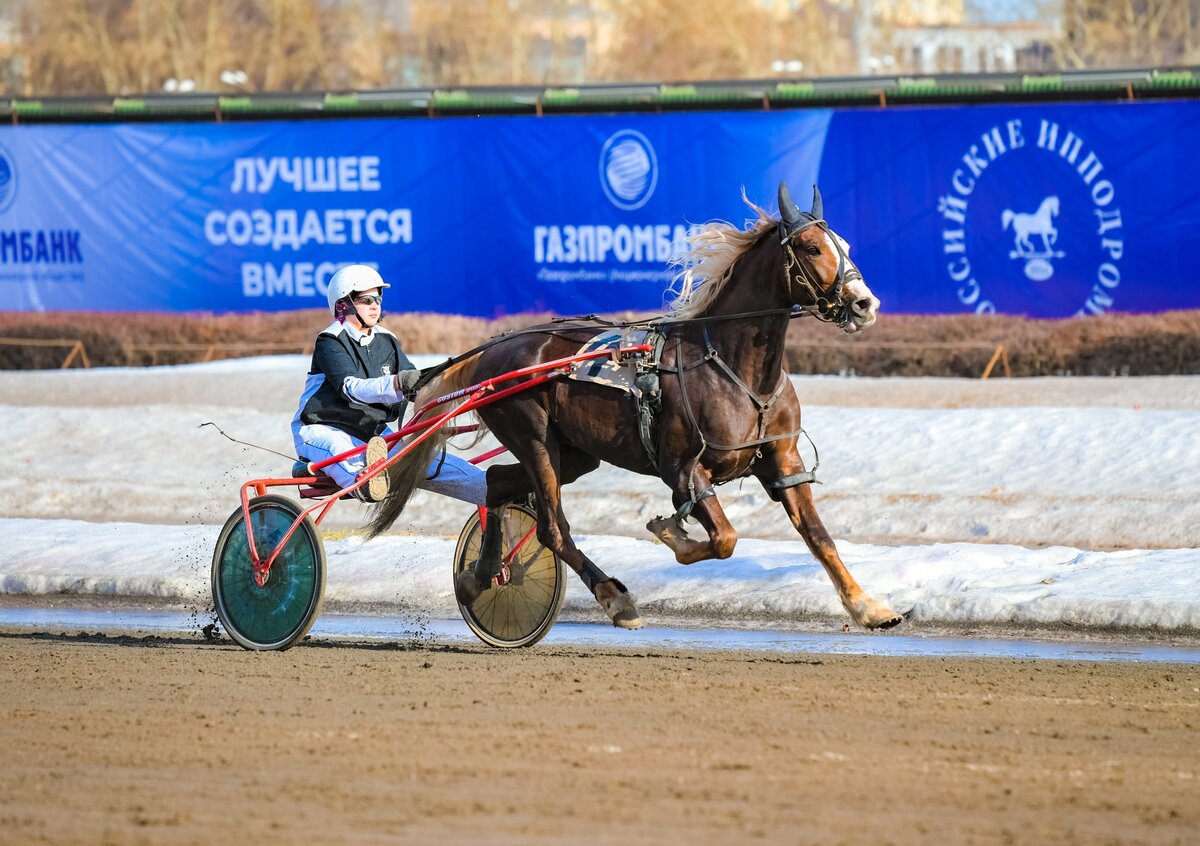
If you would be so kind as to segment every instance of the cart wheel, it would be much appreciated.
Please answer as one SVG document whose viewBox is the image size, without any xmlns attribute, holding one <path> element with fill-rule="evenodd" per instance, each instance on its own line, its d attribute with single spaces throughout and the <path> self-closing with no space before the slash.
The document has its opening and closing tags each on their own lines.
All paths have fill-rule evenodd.
<svg viewBox="0 0 1200 846">
<path fill-rule="evenodd" d="M 260 587 L 256 582 L 242 511 L 240 506 L 227 520 L 216 545 L 211 572 L 212 591 L 216 610 L 221 623 L 234 641 L 249 650 L 286 650 L 306 635 L 320 611 L 325 581 L 325 555 L 321 541 L 311 520 L 306 517 L 273 562 L 266 583 Z M 268 495 L 251 499 L 249 507 L 256 548 L 261 555 L 269 555 L 288 531 L 302 510 L 295 502 L 282 496 Z"/>
<path fill-rule="evenodd" d="M 465 622 L 479 638 L 491 646 L 507 648 L 531 646 L 544 637 L 554 623 L 565 595 L 566 572 L 556 555 L 538 541 L 535 533 L 536 519 L 533 511 L 526 506 L 509 504 L 501 512 L 503 556 L 507 557 L 514 546 L 520 545 L 501 580 L 483 593 L 469 606 L 458 603 Z M 457 545 L 453 567 L 453 577 L 472 566 L 479 556 L 483 535 L 478 509 L 464 526 Z"/>
</svg>

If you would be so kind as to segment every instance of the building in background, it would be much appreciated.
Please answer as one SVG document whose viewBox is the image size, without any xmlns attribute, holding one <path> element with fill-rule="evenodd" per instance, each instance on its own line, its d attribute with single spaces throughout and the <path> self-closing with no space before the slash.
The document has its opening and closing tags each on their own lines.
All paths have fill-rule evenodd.
<svg viewBox="0 0 1200 846">
<path fill-rule="evenodd" d="M 864 74 L 895 73 L 928 75 L 937 74 L 1043 71 L 1055 67 L 1053 46 L 1060 38 L 1058 3 L 1024 0 L 985 2 L 981 0 L 909 0 L 893 4 L 861 2 L 862 15 L 856 20 L 863 46 L 872 48 L 865 56 L 860 53 L 859 72 Z"/>
</svg>

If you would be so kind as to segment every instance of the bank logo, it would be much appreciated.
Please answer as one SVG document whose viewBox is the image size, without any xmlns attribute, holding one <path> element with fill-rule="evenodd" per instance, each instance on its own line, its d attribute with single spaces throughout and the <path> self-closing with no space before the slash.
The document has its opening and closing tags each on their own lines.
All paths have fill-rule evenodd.
<svg viewBox="0 0 1200 846">
<path fill-rule="evenodd" d="M 1030 126 L 1015 118 L 991 127 L 965 146 L 949 173 L 949 190 L 936 201 L 941 228 L 940 248 L 947 277 L 959 303 L 977 313 L 995 313 L 998 301 L 1002 310 L 1049 316 L 1101 314 L 1114 307 L 1121 280 L 1120 264 L 1124 251 L 1123 224 L 1115 186 L 1097 152 L 1088 147 L 1086 137 L 1045 118 Z M 1015 272 L 1018 267 L 1033 288 Z M 1057 275 L 1053 285 L 1041 285 Z"/>
<path fill-rule="evenodd" d="M 15 198 L 17 185 L 16 180 L 16 171 L 12 157 L 4 148 L 0 147 L 0 213 L 6 211 L 11 205 Z"/>
<path fill-rule="evenodd" d="M 1001 213 L 1002 229 L 1013 232 L 1014 248 L 1009 254 L 1010 259 L 1025 261 L 1024 274 L 1031 280 L 1041 282 L 1053 277 L 1054 269 L 1049 259 L 1065 257 L 1065 252 L 1053 249 L 1058 237 L 1058 231 L 1053 222 L 1059 213 L 1060 205 L 1058 196 L 1047 196 L 1033 213 L 1019 213 L 1007 208 Z"/>
<path fill-rule="evenodd" d="M 610 137 L 605 143 L 601 151 L 599 163 L 600 182 L 607 197 L 618 208 L 629 211 L 642 207 L 652 196 L 656 186 L 658 174 L 658 166 L 654 148 L 645 136 L 633 130 L 621 130 Z"/>
</svg>

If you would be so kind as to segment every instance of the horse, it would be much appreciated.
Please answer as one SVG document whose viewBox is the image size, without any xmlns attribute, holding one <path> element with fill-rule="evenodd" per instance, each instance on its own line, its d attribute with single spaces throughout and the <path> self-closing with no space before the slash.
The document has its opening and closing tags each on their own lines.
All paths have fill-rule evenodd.
<svg viewBox="0 0 1200 846">
<path fill-rule="evenodd" d="M 1059 197 L 1050 195 L 1044 199 L 1034 214 L 1018 213 L 1005 209 L 1002 213 L 1002 228 L 1007 230 L 1011 223 L 1015 236 L 1015 249 L 1021 254 L 1035 254 L 1035 249 L 1029 239 L 1030 235 L 1036 234 L 1042 237 L 1044 253 L 1049 254 L 1058 234 L 1057 230 L 1053 225 L 1053 218 L 1059 214 Z"/>
<path fill-rule="evenodd" d="M 715 496 L 715 486 L 753 475 L 784 510 L 830 578 L 846 611 L 861 628 L 880 629 L 897 625 L 903 617 L 868 595 L 851 576 L 816 511 L 808 473 L 797 449 L 802 409 L 784 367 L 784 340 L 790 317 L 809 313 L 854 334 L 875 323 L 879 305 L 849 254 L 849 245 L 827 225 L 816 185 L 811 212 L 801 212 L 782 181 L 778 190 L 779 220 L 743 196 L 758 218 L 742 229 L 721 221 L 704 225 L 690 235 L 667 316 L 644 324 L 660 334 L 660 357 L 647 393 L 659 395 L 652 425 L 647 427 L 629 393 L 592 382 L 559 378 L 477 409 L 480 420 L 520 463 L 487 468 L 486 525 L 479 561 L 458 576 L 455 596 L 467 606 L 489 589 L 501 565 L 499 508 L 535 496 L 538 538 L 579 576 L 616 627 L 639 628 L 644 624 L 625 584 L 606 574 L 575 545 L 562 505 L 560 488 L 607 462 L 635 473 L 659 476 L 671 490 L 676 513 L 647 522 L 647 529 L 671 549 L 680 565 L 732 556 L 738 537 Z M 598 333 L 595 320 L 577 319 L 534 327 L 502 336 L 452 362 L 420 389 L 418 404 L 526 366 L 571 356 Z M 375 535 L 393 524 L 442 442 L 430 436 L 389 469 L 390 494 L 372 514 L 368 530 Z M 703 541 L 689 536 L 683 522 L 690 515 L 708 535 Z"/>
</svg>

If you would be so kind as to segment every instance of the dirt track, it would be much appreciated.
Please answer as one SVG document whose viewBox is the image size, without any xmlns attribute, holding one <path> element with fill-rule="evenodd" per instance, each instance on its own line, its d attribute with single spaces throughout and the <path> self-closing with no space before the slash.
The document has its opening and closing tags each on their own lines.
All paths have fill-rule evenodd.
<svg viewBox="0 0 1200 846">
<path fill-rule="evenodd" d="M 0 632 L 0 843 L 680 843 L 1195 843 L 1200 837 L 1200 669 L 1184 666 L 631 651 L 552 648 L 502 653 L 479 648 L 420 645 L 303 645 L 285 653 L 250 654 L 229 645 L 182 639 L 40 636 Z"/>
</svg>

